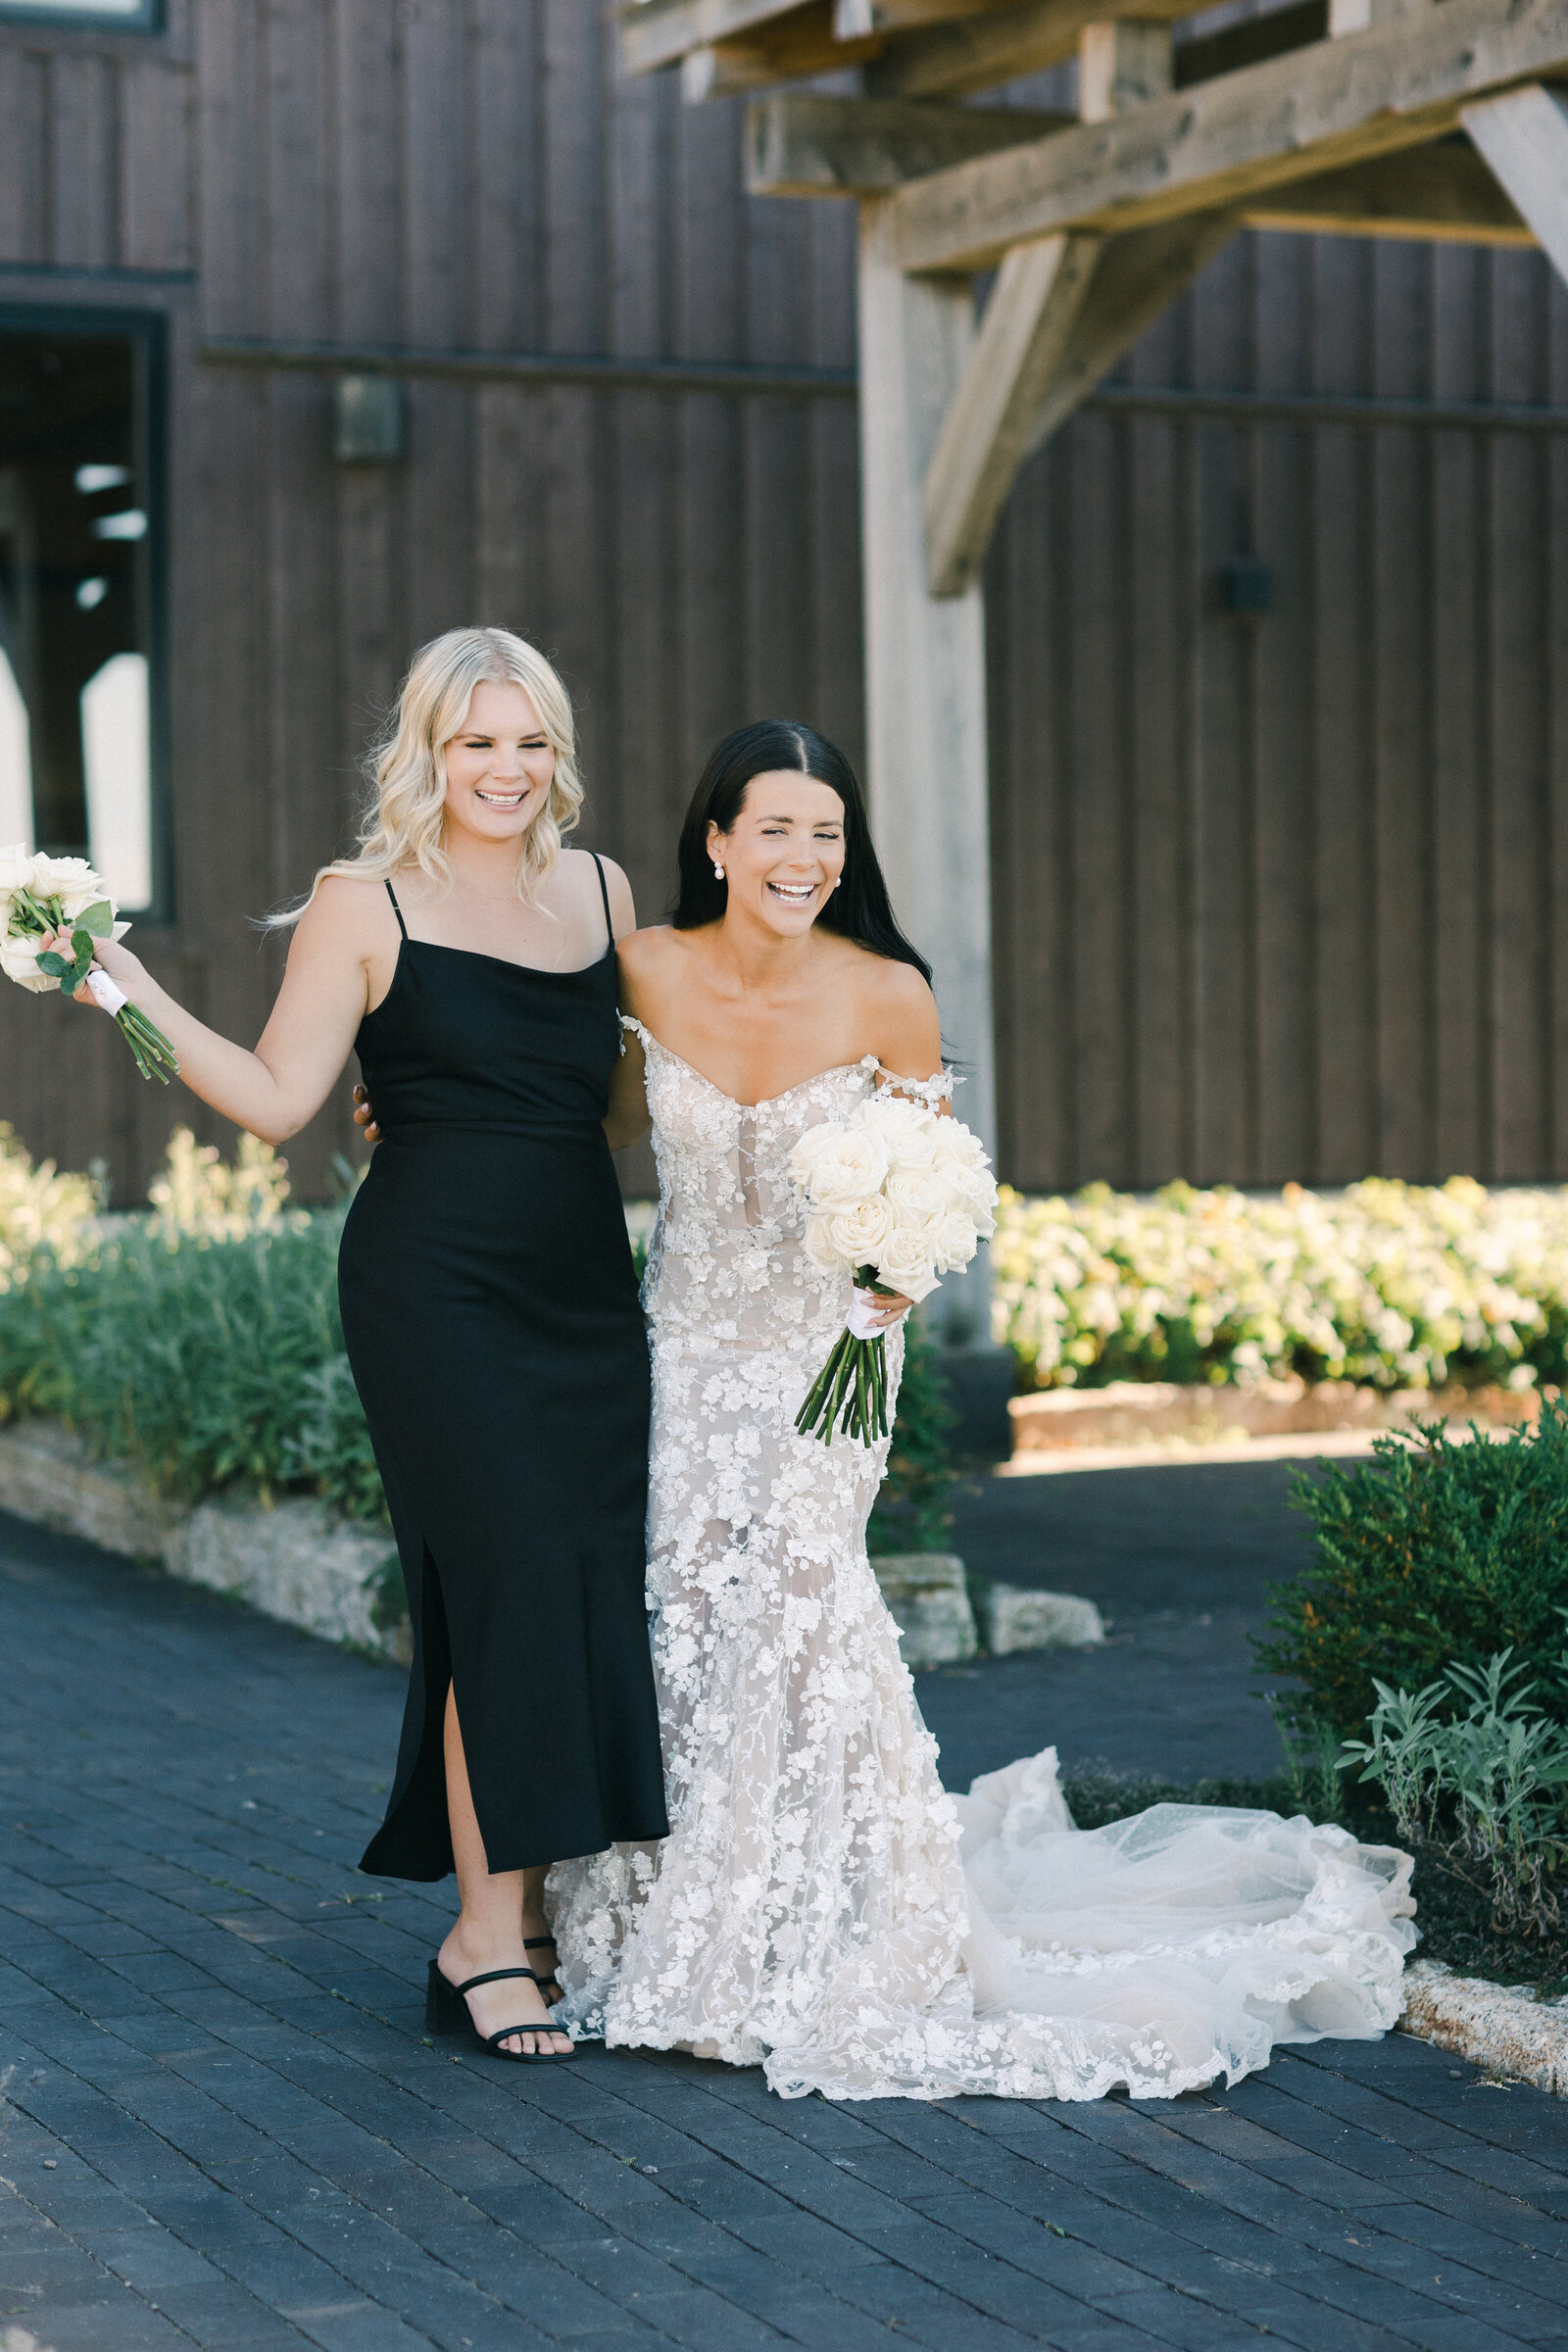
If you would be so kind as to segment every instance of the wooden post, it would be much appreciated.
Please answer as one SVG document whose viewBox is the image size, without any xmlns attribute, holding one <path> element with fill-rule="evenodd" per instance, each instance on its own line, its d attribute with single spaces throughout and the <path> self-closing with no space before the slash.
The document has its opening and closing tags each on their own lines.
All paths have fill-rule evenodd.
<svg viewBox="0 0 1568 2352">
<path fill-rule="evenodd" d="M 1168 22 L 1131 19 L 1093 22 L 1082 28 L 1079 45 L 1079 114 L 1089 123 L 1106 121 L 1152 99 L 1168 93 L 1173 85 L 1172 30 Z"/>
<path fill-rule="evenodd" d="M 876 843 L 900 923 L 932 962 L 946 1044 L 961 1067 L 956 1111 L 995 1151 L 985 644 L 982 588 L 939 601 L 927 589 L 921 493 L 928 463 L 976 333 L 969 282 L 906 276 L 893 250 L 889 197 L 859 207 L 859 371 L 869 801 Z M 968 1276 L 948 1278 L 933 1302 L 933 1323 L 951 1343 L 987 1342 L 984 1252 Z"/>
</svg>

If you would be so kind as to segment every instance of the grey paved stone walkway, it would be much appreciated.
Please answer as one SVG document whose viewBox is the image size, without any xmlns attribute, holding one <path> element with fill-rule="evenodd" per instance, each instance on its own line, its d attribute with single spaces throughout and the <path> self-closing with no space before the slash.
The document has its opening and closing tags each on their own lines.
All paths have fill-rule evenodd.
<svg viewBox="0 0 1568 2352">
<path fill-rule="evenodd" d="M 1562 2106 L 1526 2087 L 1497 2087 L 1406 2037 L 1290 2054 L 1232 2092 L 1163 2104 L 779 2103 L 754 2076 L 690 2061 L 590 2051 L 563 2073 L 519 2069 L 422 2042 L 418 1984 L 444 1919 L 440 1892 L 373 1885 L 352 1867 L 379 1802 L 402 1693 L 396 1675 L 12 1523 L 0 1526 L 0 2067 L 9 2070 L 0 2149 L 0 2316 L 60 2352 L 175 2352 L 176 2347 L 336 2352 L 635 2352 L 663 2343 L 728 2352 L 780 2343 L 843 2352 L 912 2342 L 936 2352 L 1133 2352 L 1155 2345 L 1208 2352 L 1268 2339 L 1324 2352 L 1568 2347 L 1568 2126 Z M 977 1745 L 992 1685 L 950 1683 Z"/>
<path fill-rule="evenodd" d="M 1290 1482 L 1306 1464 L 1267 1462 L 1145 1467 L 1002 1480 L 981 1475 L 956 1494 L 954 1544 L 974 1572 L 1019 1585 L 1083 1592 L 1102 1609 L 1111 1631 L 1104 1650 L 1015 1657 L 976 1670 L 952 1670 L 923 1679 L 923 1703 L 943 1747 L 945 1773 L 952 1788 L 1054 1740 L 1067 1768 L 1093 1759 L 1184 1782 L 1222 1772 L 1258 1776 L 1280 1770 L 1279 1739 L 1260 1693 L 1269 1681 L 1253 1665 L 1250 1637 L 1264 1628 L 1266 1587 L 1294 1573 L 1310 1556 L 1307 1525 L 1286 1502 Z"/>
</svg>

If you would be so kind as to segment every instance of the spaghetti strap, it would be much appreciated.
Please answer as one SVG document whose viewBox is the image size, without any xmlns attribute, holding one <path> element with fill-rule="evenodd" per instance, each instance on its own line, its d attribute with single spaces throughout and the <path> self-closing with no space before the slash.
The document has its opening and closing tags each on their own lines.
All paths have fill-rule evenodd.
<svg viewBox="0 0 1568 2352">
<path fill-rule="evenodd" d="M 612 948 L 614 944 L 614 936 L 609 902 L 607 885 L 602 861 L 597 852 L 592 854 L 599 879 L 606 919 L 609 944 Z"/>
<path fill-rule="evenodd" d="M 409 937 L 399 904 L 394 893 L 390 879 L 387 879 L 384 885 L 398 922 L 401 934 L 406 941 Z"/>
</svg>

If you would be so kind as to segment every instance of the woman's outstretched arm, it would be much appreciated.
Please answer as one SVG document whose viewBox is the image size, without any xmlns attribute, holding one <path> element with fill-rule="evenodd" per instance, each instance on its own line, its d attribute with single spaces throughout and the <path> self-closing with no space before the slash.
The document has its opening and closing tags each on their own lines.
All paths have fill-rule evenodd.
<svg viewBox="0 0 1568 2352">
<path fill-rule="evenodd" d="M 124 944 L 99 943 L 96 959 L 136 1006 L 165 1031 L 179 1057 L 181 1079 L 196 1095 L 229 1119 L 270 1143 L 280 1144 L 301 1130 L 323 1104 L 345 1066 L 368 1001 L 370 965 L 392 918 L 381 892 L 367 884 L 331 876 L 321 883 L 291 938 L 285 976 L 263 1035 L 253 1051 L 235 1045 L 188 1013 L 150 974 Z M 82 990 L 77 1001 L 93 1002 Z"/>
</svg>

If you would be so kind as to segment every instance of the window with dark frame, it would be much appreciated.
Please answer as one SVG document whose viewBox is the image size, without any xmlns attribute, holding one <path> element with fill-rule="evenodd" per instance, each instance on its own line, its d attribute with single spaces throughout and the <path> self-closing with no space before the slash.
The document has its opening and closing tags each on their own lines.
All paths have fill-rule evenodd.
<svg viewBox="0 0 1568 2352">
<path fill-rule="evenodd" d="M 88 313 L 65 326 L 27 324 L 14 312 L 0 314 L 0 844 L 90 858 L 124 909 L 162 913 L 159 686 L 155 640 L 154 566 L 159 522 L 150 473 L 149 383 L 153 346 L 146 326 L 117 332 Z"/>
</svg>

